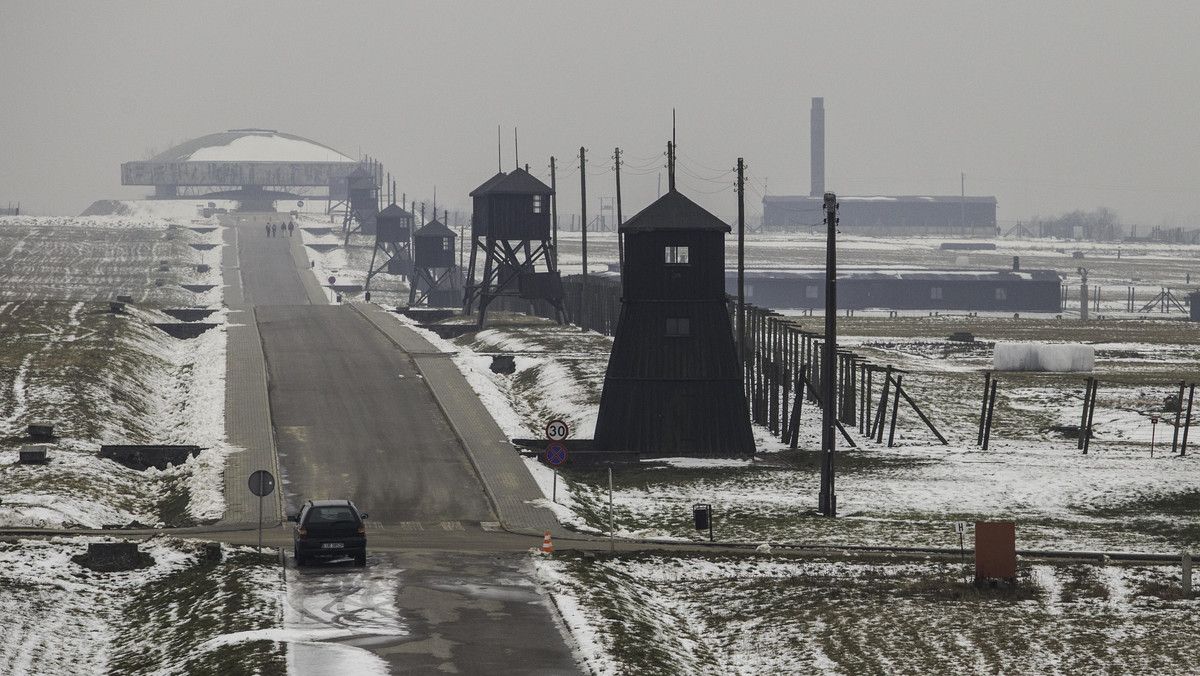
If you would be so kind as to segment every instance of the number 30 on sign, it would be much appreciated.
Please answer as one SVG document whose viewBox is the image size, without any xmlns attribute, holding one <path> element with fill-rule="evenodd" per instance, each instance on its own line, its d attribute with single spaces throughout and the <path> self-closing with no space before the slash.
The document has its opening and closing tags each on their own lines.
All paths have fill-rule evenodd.
<svg viewBox="0 0 1200 676">
<path fill-rule="evenodd" d="M 561 420 L 552 420 L 547 424 L 545 429 L 547 438 L 552 441 L 563 441 L 569 436 L 569 429 L 566 423 Z"/>
</svg>

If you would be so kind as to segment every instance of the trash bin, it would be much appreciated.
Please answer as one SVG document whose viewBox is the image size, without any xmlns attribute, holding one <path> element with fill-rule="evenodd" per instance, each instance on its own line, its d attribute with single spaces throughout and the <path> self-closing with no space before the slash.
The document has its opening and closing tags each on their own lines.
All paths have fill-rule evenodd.
<svg viewBox="0 0 1200 676">
<path fill-rule="evenodd" d="M 711 505 L 704 503 L 698 503 L 693 505 L 693 516 L 696 530 L 702 531 L 711 529 L 712 522 L 711 515 Z"/>
</svg>

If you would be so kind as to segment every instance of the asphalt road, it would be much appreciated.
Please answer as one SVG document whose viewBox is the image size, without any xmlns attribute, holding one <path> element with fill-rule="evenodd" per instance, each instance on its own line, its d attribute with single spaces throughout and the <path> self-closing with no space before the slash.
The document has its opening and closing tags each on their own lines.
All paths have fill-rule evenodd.
<svg viewBox="0 0 1200 676">
<path fill-rule="evenodd" d="M 299 570 L 288 556 L 288 609 L 284 619 L 289 628 L 347 630 L 354 635 L 338 641 L 367 648 L 388 662 L 393 673 L 581 674 L 550 605 L 523 569 L 524 551 L 540 543 L 496 530 L 498 520 L 464 451 L 409 356 L 350 307 L 311 304 L 301 275 L 309 274 L 293 255 L 296 244 L 283 236 L 267 238 L 261 217 L 238 220 L 238 264 L 243 296 L 253 310 L 265 357 L 270 411 L 284 494 L 291 509 L 307 498 L 350 498 L 369 515 L 367 569 L 336 562 Z M 266 534 L 267 543 L 289 543 L 286 527 Z M 291 667 L 302 674 L 311 660 L 297 653 Z M 294 650 L 321 651 L 319 643 Z"/>
<path fill-rule="evenodd" d="M 289 506 L 294 510 L 307 498 L 349 498 L 370 515 L 373 526 L 389 527 L 401 522 L 450 521 L 496 521 L 481 486 L 457 440 L 408 355 L 392 344 L 359 314 L 344 306 L 258 306 L 255 313 L 267 361 L 270 408 Z"/>
<path fill-rule="evenodd" d="M 287 221 L 280 215 L 254 215 L 238 219 L 238 258 L 244 298 L 246 303 L 255 306 L 279 305 L 284 306 L 305 305 L 309 303 L 300 275 L 309 273 L 302 270 L 296 263 L 291 251 L 292 239 L 302 237 L 298 230 L 289 238 L 285 233 L 267 237 L 264 225 L 268 222 Z"/>
</svg>

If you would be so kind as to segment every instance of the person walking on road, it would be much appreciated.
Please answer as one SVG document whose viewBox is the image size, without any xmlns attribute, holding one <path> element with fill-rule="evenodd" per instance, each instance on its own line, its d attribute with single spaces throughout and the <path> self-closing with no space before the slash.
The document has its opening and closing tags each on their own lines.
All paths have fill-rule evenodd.
<svg viewBox="0 0 1200 676">
<path fill-rule="evenodd" d="M 271 224 L 268 222 L 265 227 L 266 229 L 266 234 L 269 238 L 271 235 Z"/>
<path fill-rule="evenodd" d="M 292 237 L 292 235 L 294 228 L 294 222 L 289 220 L 287 227 L 287 229 L 289 237 Z"/>
<path fill-rule="evenodd" d="M 278 236 L 277 235 L 278 225 L 274 224 L 272 224 L 272 237 Z"/>
</svg>

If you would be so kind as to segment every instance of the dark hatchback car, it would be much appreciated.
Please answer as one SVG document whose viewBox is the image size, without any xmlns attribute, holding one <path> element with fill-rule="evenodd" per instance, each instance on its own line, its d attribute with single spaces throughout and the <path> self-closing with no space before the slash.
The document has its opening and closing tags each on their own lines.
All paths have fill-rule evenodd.
<svg viewBox="0 0 1200 676">
<path fill-rule="evenodd" d="M 366 562 L 366 542 L 364 520 L 368 515 L 360 512 L 350 500 L 308 500 L 296 516 L 288 517 L 296 523 L 293 530 L 294 552 L 297 566 L 304 566 L 316 558 L 352 557 L 356 565 L 363 566 Z"/>
</svg>

